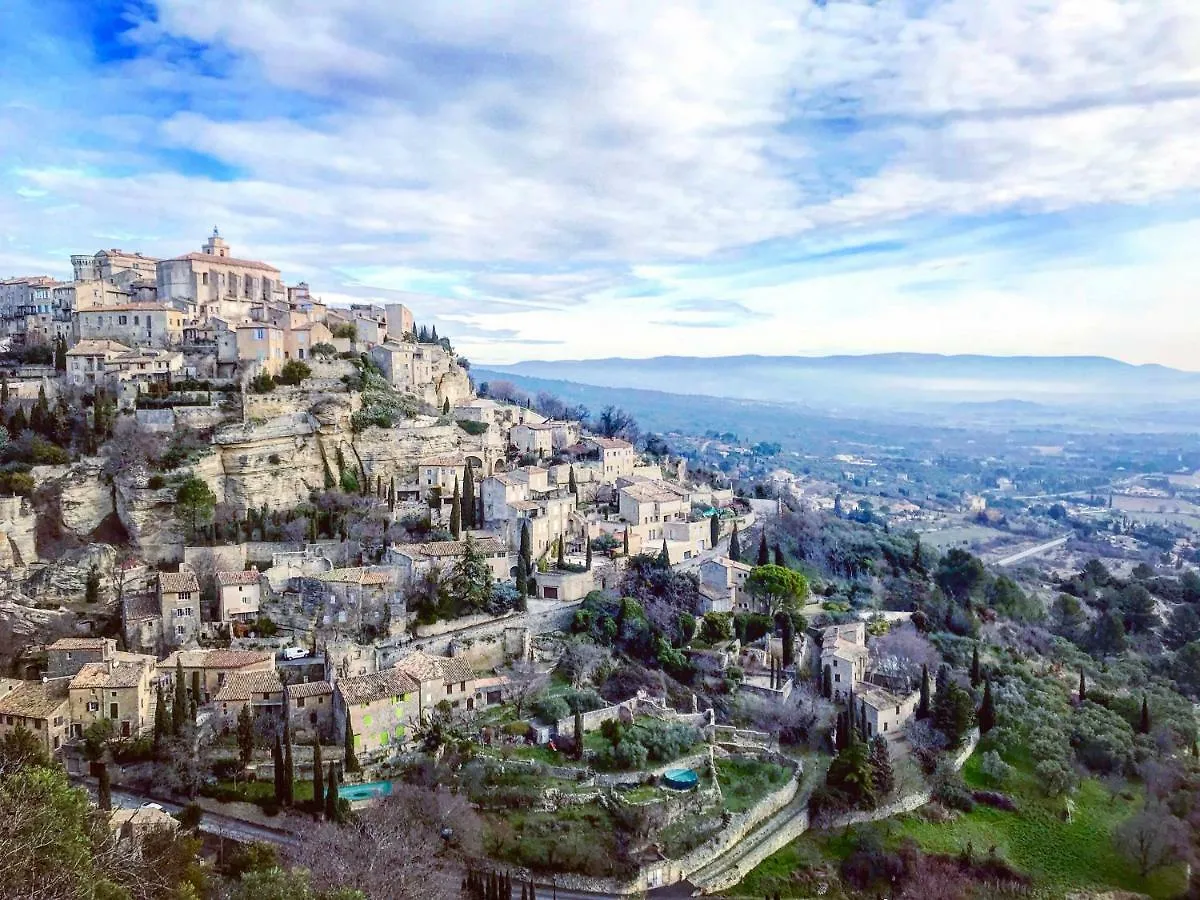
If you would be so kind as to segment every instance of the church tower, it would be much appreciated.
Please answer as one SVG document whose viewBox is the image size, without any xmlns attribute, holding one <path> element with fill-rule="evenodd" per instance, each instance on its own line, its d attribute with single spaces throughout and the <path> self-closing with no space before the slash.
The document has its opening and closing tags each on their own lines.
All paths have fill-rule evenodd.
<svg viewBox="0 0 1200 900">
<path fill-rule="evenodd" d="M 207 255 L 221 257 L 229 257 L 229 248 L 226 242 L 220 237 L 218 229 L 214 226 L 212 234 L 203 247 L 203 252 Z"/>
</svg>

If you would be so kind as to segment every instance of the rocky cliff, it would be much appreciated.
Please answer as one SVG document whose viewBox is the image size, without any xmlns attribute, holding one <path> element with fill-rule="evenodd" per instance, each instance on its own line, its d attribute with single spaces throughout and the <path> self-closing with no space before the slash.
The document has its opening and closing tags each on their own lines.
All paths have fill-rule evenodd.
<svg viewBox="0 0 1200 900">
<path fill-rule="evenodd" d="M 36 516 L 29 501 L 20 497 L 1 497 L 0 502 L 0 568 L 11 568 L 29 565 L 36 560 L 35 538 L 36 524 Z"/>
</svg>

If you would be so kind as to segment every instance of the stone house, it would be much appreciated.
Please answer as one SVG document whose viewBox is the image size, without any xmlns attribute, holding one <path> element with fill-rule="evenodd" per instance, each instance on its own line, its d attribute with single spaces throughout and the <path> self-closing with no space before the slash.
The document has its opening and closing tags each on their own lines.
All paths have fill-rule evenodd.
<svg viewBox="0 0 1200 900">
<path fill-rule="evenodd" d="M 541 457 L 547 457 L 577 442 L 579 438 L 579 424 L 575 422 L 550 420 L 543 423 L 525 423 L 514 425 L 509 432 L 509 441 L 521 454 L 531 454 Z"/>
<path fill-rule="evenodd" d="M 20 728 L 34 735 L 48 755 L 55 756 L 66 742 L 71 719 L 67 680 L 61 679 L 40 682 L 0 679 L 0 739 Z"/>
<path fill-rule="evenodd" d="M 453 567 L 463 556 L 466 545 L 465 541 L 444 541 L 415 544 L 394 544 L 389 547 L 387 559 L 399 572 L 399 583 L 404 585 L 411 584 L 422 577 L 434 567 L 444 571 Z M 484 555 L 494 578 L 503 581 L 511 577 L 508 548 L 499 539 L 492 537 L 482 537 L 474 540 L 476 550 Z"/>
<path fill-rule="evenodd" d="M 178 646 L 194 641 L 201 623 L 200 606 L 200 588 L 196 574 L 188 569 L 177 573 L 159 572 L 157 590 L 160 613 L 162 618 L 164 639 L 169 643 Z"/>
<path fill-rule="evenodd" d="M 334 734 L 334 724 L 333 701 L 334 687 L 328 680 L 288 685 L 284 688 L 290 728 L 293 735 L 304 735 L 339 740 L 341 736 Z"/>
<path fill-rule="evenodd" d="M 105 663 L 86 663 L 71 680 L 69 686 L 69 698 L 72 735 L 78 737 L 93 723 L 102 719 L 112 720 L 115 733 L 123 737 L 136 737 L 152 725 L 154 705 L 154 685 L 156 678 L 156 661 L 153 656 L 136 654 L 121 654 Z"/>
<path fill-rule="evenodd" d="M 361 760 L 391 755 L 410 742 L 413 727 L 419 722 L 421 683 L 401 669 L 387 669 L 372 674 L 338 679 L 334 684 L 334 727 L 337 735 L 344 735 L 347 721 L 352 729 L 354 750 Z"/>
<path fill-rule="evenodd" d="M 330 627 L 344 626 L 354 629 L 367 625 L 382 628 L 385 624 L 390 634 L 402 634 L 407 614 L 406 601 L 400 587 L 405 574 L 400 567 L 390 564 L 383 566 L 337 568 L 302 579 L 302 585 L 308 593 L 316 595 L 321 606 L 323 624 Z"/>
<path fill-rule="evenodd" d="M 285 351 L 284 330 L 276 325 L 264 322 L 242 322 L 236 326 L 237 355 L 240 362 L 256 364 L 259 371 L 272 375 L 278 375 L 284 363 Z"/>
<path fill-rule="evenodd" d="M 218 571 L 215 576 L 218 587 L 218 598 L 219 620 L 223 622 L 236 622 L 249 623 L 257 620 L 260 608 L 263 576 L 255 569 L 239 571 Z"/>
<path fill-rule="evenodd" d="M 155 277 L 158 297 L 165 301 L 179 301 L 195 308 L 200 319 L 205 321 L 213 315 L 233 322 L 246 317 L 250 305 L 267 301 L 286 301 L 286 290 L 278 269 L 260 261 L 233 258 L 229 246 L 215 229 L 203 246 L 202 251 L 159 261 L 156 267 Z"/>
<path fill-rule="evenodd" d="M 581 572 L 561 571 L 553 568 L 546 572 L 536 573 L 536 594 L 539 599 L 572 602 L 583 599 L 589 593 L 596 588 L 594 575 L 591 569 Z"/>
<path fill-rule="evenodd" d="M 721 556 L 703 561 L 700 567 L 700 592 L 706 607 L 703 612 L 732 612 L 749 610 L 752 601 L 745 589 L 745 583 L 752 569 L 749 565 Z"/>
<path fill-rule="evenodd" d="M 418 344 L 403 341 L 387 340 L 372 347 L 369 352 L 370 359 L 381 371 L 384 377 L 392 386 L 401 391 L 416 393 L 420 387 L 433 382 L 433 368 L 431 354 Z"/>
<path fill-rule="evenodd" d="M 154 833 L 162 831 L 176 832 L 180 827 L 180 822 L 164 810 L 153 806 L 112 809 L 109 815 L 109 828 L 115 834 L 116 846 L 121 851 L 137 857 L 141 855 L 143 842 Z"/>
<path fill-rule="evenodd" d="M 217 721 L 222 729 L 236 729 L 237 720 L 246 706 L 251 708 L 256 721 L 281 721 L 284 704 L 284 687 L 277 670 L 271 670 L 239 672 L 229 675 L 213 698 Z"/>
<path fill-rule="evenodd" d="M 662 523 L 688 520 L 691 508 L 687 489 L 669 482 L 645 480 L 624 484 L 619 489 L 619 514 L 625 521 L 635 525 L 658 525 Z M 652 541 L 665 539 L 665 529 L 652 527 L 645 538 Z"/>
<path fill-rule="evenodd" d="M 74 315 L 76 332 L 81 340 L 112 340 L 131 346 L 168 347 L 181 344 L 186 318 L 185 312 L 161 303 L 127 303 L 120 305 L 77 310 Z"/>
<path fill-rule="evenodd" d="M 46 646 L 47 665 L 46 674 L 48 678 L 58 678 L 74 676 L 86 663 L 105 663 L 117 653 L 115 639 L 98 637 L 82 637 L 80 638 L 62 638 Z"/>
<path fill-rule="evenodd" d="M 396 668 L 410 676 L 420 685 L 419 696 L 419 711 L 421 715 L 429 714 L 443 700 L 448 701 L 452 708 L 475 709 L 475 677 L 470 664 L 460 657 L 439 657 L 419 651 L 415 651 L 396 662 Z"/>
<path fill-rule="evenodd" d="M 225 684 L 235 675 L 261 672 L 273 672 L 276 668 L 274 655 L 268 651 L 211 649 L 207 650 L 177 650 L 158 663 L 158 671 L 166 692 L 172 688 L 177 669 L 181 664 L 186 690 L 191 691 L 194 672 L 199 674 L 201 695 L 197 700 L 198 705 L 210 702 Z"/>
<path fill-rule="evenodd" d="M 908 720 L 914 715 L 920 699 L 920 692 L 916 691 L 903 698 L 879 687 L 863 685 L 858 685 L 855 696 L 858 702 L 860 716 L 865 720 L 868 739 L 879 734 L 889 736 L 901 731 Z"/>
<path fill-rule="evenodd" d="M 583 443 L 599 455 L 601 480 L 608 484 L 615 483 L 618 478 L 632 476 L 637 462 L 637 454 L 632 444 L 622 439 L 593 436 L 584 439 Z"/>
<path fill-rule="evenodd" d="M 131 348 L 115 341 L 106 339 L 100 340 L 89 339 L 80 341 L 67 352 L 67 375 L 72 385 L 89 388 L 103 382 L 105 377 L 105 363 L 115 356 L 129 352 Z"/>
<path fill-rule="evenodd" d="M 391 303 L 384 306 L 387 333 L 389 337 L 402 338 L 406 335 L 413 334 L 415 327 L 412 310 L 403 304 Z"/>
<path fill-rule="evenodd" d="M 827 627 L 819 632 L 818 652 L 822 680 L 826 671 L 830 672 L 830 679 L 834 700 L 844 699 L 851 690 L 857 690 L 856 685 L 866 679 L 869 659 L 869 653 L 866 642 L 866 626 L 862 621 Z"/>
</svg>

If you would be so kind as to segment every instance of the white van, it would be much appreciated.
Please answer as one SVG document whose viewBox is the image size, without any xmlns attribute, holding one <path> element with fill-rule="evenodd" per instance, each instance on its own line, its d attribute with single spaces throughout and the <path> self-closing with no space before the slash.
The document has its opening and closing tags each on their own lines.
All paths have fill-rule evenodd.
<svg viewBox="0 0 1200 900">
<path fill-rule="evenodd" d="M 285 660 L 295 660 L 309 656 L 307 648 L 297 647 L 283 649 L 282 656 Z"/>
</svg>

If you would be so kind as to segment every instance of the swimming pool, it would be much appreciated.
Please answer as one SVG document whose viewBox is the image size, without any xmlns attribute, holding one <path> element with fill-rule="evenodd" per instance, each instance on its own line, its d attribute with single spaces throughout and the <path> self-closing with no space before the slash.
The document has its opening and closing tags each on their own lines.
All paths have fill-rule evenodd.
<svg viewBox="0 0 1200 900">
<path fill-rule="evenodd" d="M 698 784 L 699 776 L 693 769 L 674 769 L 664 773 L 663 778 L 663 782 L 666 787 L 673 788 L 679 790 L 689 790 Z"/>
<path fill-rule="evenodd" d="M 359 784 L 341 784 L 338 789 L 340 798 L 351 802 L 376 799 L 389 795 L 392 790 L 392 781 L 376 781 Z"/>
</svg>

